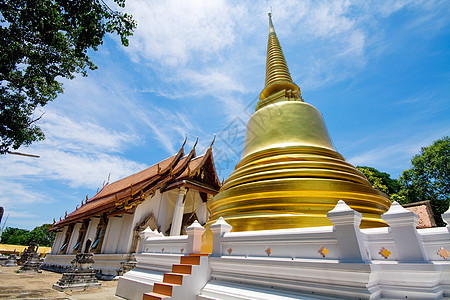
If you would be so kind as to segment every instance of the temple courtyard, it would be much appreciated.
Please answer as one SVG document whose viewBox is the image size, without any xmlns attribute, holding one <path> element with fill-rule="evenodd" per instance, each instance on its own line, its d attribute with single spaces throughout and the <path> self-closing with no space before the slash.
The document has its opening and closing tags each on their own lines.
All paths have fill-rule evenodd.
<svg viewBox="0 0 450 300">
<path fill-rule="evenodd" d="M 61 278 L 62 274 L 47 271 L 43 270 L 42 273 L 16 273 L 15 271 L 19 269 L 19 267 L 0 267 L 0 299 L 103 299 L 101 300 L 123 299 L 114 295 L 118 281 L 99 281 L 102 286 L 98 289 L 93 289 L 81 291 L 60 292 L 53 289 L 52 286 L 55 283 Z"/>
</svg>

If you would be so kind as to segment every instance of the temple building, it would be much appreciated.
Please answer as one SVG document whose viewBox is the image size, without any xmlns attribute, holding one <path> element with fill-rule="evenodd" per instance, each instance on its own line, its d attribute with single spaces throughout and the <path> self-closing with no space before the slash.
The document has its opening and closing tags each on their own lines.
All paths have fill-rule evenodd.
<svg viewBox="0 0 450 300">
<path fill-rule="evenodd" d="M 116 294 L 126 299 L 145 300 L 170 299 L 178 300 L 321 299 L 436 299 L 450 297 L 450 209 L 441 216 L 449 226 L 417 229 L 419 218 L 415 213 L 390 200 L 387 195 L 373 188 L 362 173 L 346 161 L 334 148 L 320 112 L 313 106 L 303 101 L 300 89 L 292 80 L 269 13 L 269 29 L 265 85 L 261 93 L 255 112 L 248 121 L 245 141 L 241 160 L 215 196 L 208 203 L 209 219 L 204 225 L 196 221 L 186 228 L 186 235 L 167 237 L 154 235 L 150 229 L 141 232 L 141 245 L 135 256 L 137 263 L 136 268 L 119 277 Z"/>
<path fill-rule="evenodd" d="M 70 261 L 74 258 L 75 254 L 83 252 L 87 239 L 93 239 L 90 252 L 95 254 L 95 263 L 93 267 L 102 273 L 114 276 L 122 273 L 123 264 L 134 260 L 132 254 L 137 251 L 140 241 L 139 233 L 148 227 L 162 235 L 175 236 L 185 233 L 185 228 L 190 225 L 196 220 L 201 224 L 205 224 L 209 218 L 208 203 L 219 190 L 220 185 L 214 165 L 211 145 L 203 155 L 196 156 L 195 145 L 189 153 L 185 155 L 184 150 L 185 142 L 178 153 L 142 171 L 112 183 L 108 183 L 93 197 L 84 201 L 71 213 L 65 215 L 64 219 L 54 223 L 51 230 L 57 232 L 51 253 L 46 258 L 43 268 L 51 270 L 61 270 L 70 266 Z"/>
</svg>

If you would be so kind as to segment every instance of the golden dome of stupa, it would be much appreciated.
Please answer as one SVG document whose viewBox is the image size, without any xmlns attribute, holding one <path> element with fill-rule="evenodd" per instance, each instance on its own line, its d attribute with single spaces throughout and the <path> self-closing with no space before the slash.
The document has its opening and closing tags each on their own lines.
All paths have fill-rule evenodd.
<svg viewBox="0 0 450 300">
<path fill-rule="evenodd" d="M 242 158 L 210 204 L 210 217 L 207 227 L 212 224 L 221 216 L 233 227 L 231 231 L 241 231 L 294 228 L 332 225 L 326 215 L 328 211 L 332 210 L 339 200 L 344 200 L 349 206 L 362 214 L 361 228 L 387 226 L 380 216 L 389 209 L 391 202 L 387 195 L 373 188 L 363 174 L 345 160 L 334 148 L 320 112 L 313 106 L 303 101 L 299 87 L 292 80 L 269 13 L 269 30 L 265 87 L 261 93 L 255 112 L 248 121 Z"/>
</svg>

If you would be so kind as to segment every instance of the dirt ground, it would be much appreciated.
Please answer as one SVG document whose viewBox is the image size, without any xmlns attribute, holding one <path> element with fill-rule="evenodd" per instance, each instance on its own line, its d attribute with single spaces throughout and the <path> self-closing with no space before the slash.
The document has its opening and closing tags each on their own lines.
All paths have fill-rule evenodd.
<svg viewBox="0 0 450 300">
<path fill-rule="evenodd" d="M 0 266 L 0 299 L 75 299 L 103 299 L 110 300 L 123 298 L 115 296 L 117 281 L 98 281 L 101 283 L 101 287 L 97 289 L 92 289 L 81 291 L 74 291 L 60 292 L 53 289 L 52 285 L 58 281 L 63 275 L 43 270 L 42 273 L 16 273 L 15 271 L 19 269 L 19 267 L 4 267 Z"/>
</svg>

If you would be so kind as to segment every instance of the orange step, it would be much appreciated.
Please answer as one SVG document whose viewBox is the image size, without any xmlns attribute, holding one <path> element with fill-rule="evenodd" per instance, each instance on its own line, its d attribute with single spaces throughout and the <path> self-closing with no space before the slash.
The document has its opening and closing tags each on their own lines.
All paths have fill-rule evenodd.
<svg viewBox="0 0 450 300">
<path fill-rule="evenodd" d="M 170 296 L 172 295 L 172 289 L 174 285 L 178 285 L 177 284 L 167 283 L 162 282 L 164 283 L 155 283 L 153 288 L 153 292 L 156 293 L 165 295 Z"/>
<path fill-rule="evenodd" d="M 144 293 L 143 296 L 142 300 L 159 300 L 171 297 L 166 295 L 165 295 L 152 292 L 150 293 Z"/>
<path fill-rule="evenodd" d="M 182 264 L 195 265 L 199 265 L 200 263 L 200 256 L 182 256 L 180 260 L 181 265 Z"/>
<path fill-rule="evenodd" d="M 192 271 L 192 265 L 188 264 L 173 264 L 172 267 L 172 273 L 185 274 L 190 275 Z"/>
<path fill-rule="evenodd" d="M 200 265 L 200 258 L 203 256 L 207 256 L 210 254 L 204 253 L 189 253 L 189 256 L 181 256 L 180 260 L 180 264 L 172 264 L 172 273 L 165 273 L 163 279 L 163 283 L 155 283 L 153 289 L 153 293 L 143 293 L 143 300 L 159 300 L 171 297 L 172 293 L 173 287 L 182 285 L 183 281 L 183 277 L 186 275 L 190 275 L 192 271 L 192 265 Z"/>
<path fill-rule="evenodd" d="M 182 285 L 183 280 L 183 276 L 186 274 L 172 273 L 165 273 L 163 278 L 163 282 L 166 283 L 171 283 L 173 284 Z"/>
</svg>

